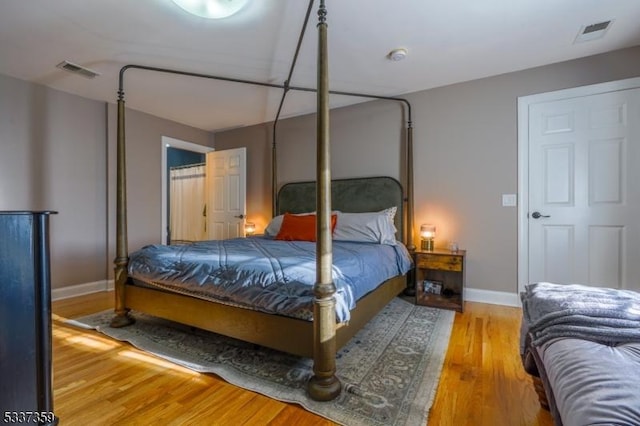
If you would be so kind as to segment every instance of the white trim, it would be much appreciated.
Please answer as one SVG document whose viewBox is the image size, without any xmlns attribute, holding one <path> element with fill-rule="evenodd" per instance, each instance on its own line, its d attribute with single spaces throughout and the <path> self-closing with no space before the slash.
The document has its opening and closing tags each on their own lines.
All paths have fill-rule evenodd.
<svg viewBox="0 0 640 426">
<path fill-rule="evenodd" d="M 98 281 L 52 289 L 51 294 L 52 301 L 60 300 L 93 293 L 105 291 L 113 291 L 114 287 L 114 280 L 102 280 Z"/>
<path fill-rule="evenodd" d="M 529 198 L 528 193 L 528 176 L 529 172 L 528 167 L 528 149 L 529 143 L 528 139 L 529 127 L 528 115 L 530 104 L 535 103 L 535 95 L 531 96 L 523 97 L 518 97 L 518 108 L 517 112 L 518 118 L 518 207 L 517 211 L 518 217 L 518 240 L 517 273 L 518 291 L 523 291 L 524 287 L 528 282 L 529 271 L 528 270 L 528 202 Z"/>
<path fill-rule="evenodd" d="M 521 303 L 518 294 L 488 290 L 469 288 L 465 288 L 465 301 L 466 301 L 508 306 L 517 307 L 521 307 Z"/>
<path fill-rule="evenodd" d="M 528 210 L 529 190 L 528 177 L 529 173 L 528 166 L 529 138 L 529 108 L 534 104 L 546 102 L 581 97 L 610 92 L 627 90 L 640 87 L 640 77 L 602 83 L 520 97 L 518 99 L 518 193 L 518 292 L 524 291 L 524 287 L 528 282 L 529 273 L 528 268 Z"/>
<path fill-rule="evenodd" d="M 94 282 L 87 283 L 52 289 L 51 293 L 53 301 L 65 299 L 100 292 L 114 290 L 114 280 L 103 280 Z M 518 294 L 471 288 L 465 288 L 465 301 L 475 302 L 518 307 L 521 306 Z"/>
<path fill-rule="evenodd" d="M 161 136 L 161 141 L 161 241 L 162 244 L 166 244 L 167 214 L 167 188 L 166 184 L 167 178 L 167 147 L 171 147 L 205 154 L 215 150 L 214 148 L 185 141 L 165 136 Z"/>
</svg>

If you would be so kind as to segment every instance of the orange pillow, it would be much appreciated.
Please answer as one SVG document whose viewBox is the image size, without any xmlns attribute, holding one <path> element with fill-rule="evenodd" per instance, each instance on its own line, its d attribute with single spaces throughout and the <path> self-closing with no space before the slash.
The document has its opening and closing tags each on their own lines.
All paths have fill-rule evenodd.
<svg viewBox="0 0 640 426">
<path fill-rule="evenodd" d="M 316 214 L 304 215 L 296 215 L 288 213 L 285 213 L 283 219 L 281 228 L 275 238 L 276 240 L 299 241 L 307 241 L 316 242 Z M 331 231 L 333 232 L 337 223 L 337 215 L 332 213 L 331 220 Z"/>
</svg>

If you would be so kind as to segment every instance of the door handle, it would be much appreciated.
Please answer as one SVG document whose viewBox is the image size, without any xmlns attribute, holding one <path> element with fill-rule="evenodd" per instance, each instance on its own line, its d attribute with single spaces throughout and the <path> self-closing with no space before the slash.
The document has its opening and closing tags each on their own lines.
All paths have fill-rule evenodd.
<svg viewBox="0 0 640 426">
<path fill-rule="evenodd" d="M 533 212 L 531 216 L 535 219 L 544 218 L 548 218 L 551 216 L 549 215 L 542 215 L 540 212 L 536 211 L 534 212 Z"/>
<path fill-rule="evenodd" d="M 246 216 L 243 214 L 238 215 L 234 216 L 235 218 L 244 219 Z"/>
</svg>

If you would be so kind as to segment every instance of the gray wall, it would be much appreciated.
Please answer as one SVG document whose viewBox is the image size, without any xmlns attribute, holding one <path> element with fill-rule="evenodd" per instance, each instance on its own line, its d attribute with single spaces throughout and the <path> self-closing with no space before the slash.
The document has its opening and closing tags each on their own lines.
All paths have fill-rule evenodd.
<svg viewBox="0 0 640 426">
<path fill-rule="evenodd" d="M 608 81 L 640 76 L 640 46 L 600 55 L 414 93 L 407 96 L 413 106 L 415 163 L 415 232 L 421 223 L 434 223 L 437 227 L 436 245 L 445 247 L 452 239 L 468 250 L 467 283 L 470 288 L 517 293 L 517 208 L 501 206 L 501 193 L 517 193 L 517 97 Z M 404 117 L 401 108 L 397 104 L 377 101 L 334 110 L 331 114 L 332 170 L 333 178 L 380 175 L 387 175 L 402 179 L 401 155 L 405 147 L 401 135 Z M 248 217 L 260 226 L 265 226 L 270 214 L 270 123 L 216 134 L 216 149 L 247 146 L 251 165 L 248 169 L 248 200 L 259 199 L 254 203 L 248 202 Z M 278 143 L 279 185 L 291 181 L 315 179 L 315 116 L 304 116 L 283 121 L 278 126 Z"/>
<path fill-rule="evenodd" d="M 115 234 L 115 173 L 115 134 L 115 106 L 79 97 L 13 78 L 0 75 L 0 210 L 55 210 L 59 213 L 51 218 L 52 287 L 56 288 L 103 281 L 112 276 Z M 168 136 L 212 146 L 213 136 L 207 132 L 128 110 L 127 115 L 129 155 L 131 246 L 160 241 L 161 229 L 160 191 L 161 183 L 161 136 Z"/>
<path fill-rule="evenodd" d="M 453 238 L 468 251 L 468 285 L 473 288 L 516 293 L 517 209 L 500 207 L 500 195 L 517 191 L 516 97 L 607 81 L 640 76 L 640 46 L 606 54 L 410 94 L 414 114 L 416 227 L 428 221 L 438 225 L 437 245 L 444 246 Z M 47 209 L 60 211 L 52 220 L 52 279 L 54 288 L 98 281 L 111 277 L 115 228 L 115 105 L 85 99 L 0 75 L 0 210 Z M 371 102 L 332 111 L 331 121 L 333 178 L 386 175 L 402 179 L 402 165 L 404 113 L 397 103 Z M 129 245 L 131 249 L 160 241 L 161 231 L 161 136 L 168 136 L 213 147 L 212 134 L 128 109 L 127 124 L 129 203 Z M 267 224 L 271 211 L 270 181 L 271 127 L 270 123 L 216 134 L 216 149 L 247 146 L 248 163 L 247 213 L 260 229 Z M 315 117 L 307 116 L 282 121 L 278 128 L 279 184 L 315 178 Z"/>
<path fill-rule="evenodd" d="M 104 280 L 106 271 L 106 131 L 106 107 L 104 103 L 88 100 L 5 76 L 0 76 L 0 210 L 54 210 L 59 213 L 50 219 L 51 231 L 52 283 L 53 287 Z"/>
</svg>

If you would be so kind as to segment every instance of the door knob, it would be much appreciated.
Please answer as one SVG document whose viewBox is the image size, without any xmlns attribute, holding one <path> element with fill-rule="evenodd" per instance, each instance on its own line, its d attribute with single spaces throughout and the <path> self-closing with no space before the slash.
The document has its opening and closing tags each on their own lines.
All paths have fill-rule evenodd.
<svg viewBox="0 0 640 426">
<path fill-rule="evenodd" d="M 533 212 L 531 216 L 535 219 L 544 218 L 548 218 L 551 216 L 549 215 L 542 215 L 540 212 L 536 211 L 534 212 Z"/>
<path fill-rule="evenodd" d="M 245 217 L 245 215 L 243 214 L 238 215 L 234 216 L 235 218 L 244 219 Z"/>
</svg>

